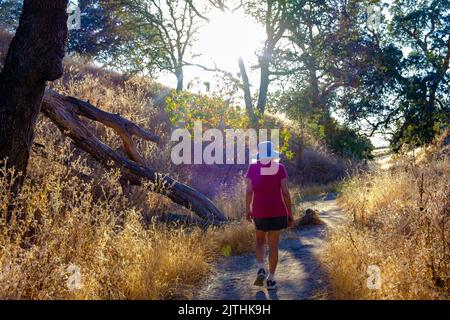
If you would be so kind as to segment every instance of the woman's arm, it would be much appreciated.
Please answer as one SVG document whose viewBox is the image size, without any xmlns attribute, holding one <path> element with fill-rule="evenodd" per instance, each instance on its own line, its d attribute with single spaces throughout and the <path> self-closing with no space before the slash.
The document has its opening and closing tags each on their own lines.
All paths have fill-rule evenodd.
<svg viewBox="0 0 450 320">
<path fill-rule="evenodd" d="M 288 187 L 287 178 L 283 178 L 281 181 L 281 189 L 284 201 L 286 205 L 289 217 L 290 217 L 291 221 L 293 221 L 292 206 L 290 193 Z"/>
<path fill-rule="evenodd" d="M 253 195 L 252 183 L 250 179 L 248 177 L 246 180 L 246 216 L 247 220 L 251 222 L 252 218 L 251 217 L 251 206 Z"/>
</svg>

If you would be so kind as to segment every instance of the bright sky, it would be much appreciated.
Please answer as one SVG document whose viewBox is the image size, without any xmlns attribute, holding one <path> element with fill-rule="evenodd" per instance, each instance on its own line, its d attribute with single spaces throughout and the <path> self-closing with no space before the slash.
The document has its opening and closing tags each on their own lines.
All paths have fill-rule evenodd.
<svg viewBox="0 0 450 320">
<path fill-rule="evenodd" d="M 256 86 L 258 81 L 259 76 L 257 71 L 251 71 L 250 66 L 257 63 L 257 58 L 254 52 L 262 46 L 265 36 L 264 28 L 242 12 L 226 13 L 216 9 L 208 14 L 209 23 L 205 22 L 199 29 L 198 40 L 192 50 L 195 54 L 202 55 L 191 61 L 213 69 L 217 64 L 217 68 L 233 73 L 235 75 L 239 72 L 238 61 L 239 56 L 242 56 L 246 65 L 252 85 Z M 214 82 L 213 73 L 206 71 L 197 67 L 185 67 L 185 85 L 199 77 L 202 83 L 206 81 Z M 159 79 L 161 82 L 171 87 L 176 86 L 176 78 L 172 75 L 162 75 Z M 200 87 L 193 90 L 204 90 L 204 87 Z"/>
</svg>

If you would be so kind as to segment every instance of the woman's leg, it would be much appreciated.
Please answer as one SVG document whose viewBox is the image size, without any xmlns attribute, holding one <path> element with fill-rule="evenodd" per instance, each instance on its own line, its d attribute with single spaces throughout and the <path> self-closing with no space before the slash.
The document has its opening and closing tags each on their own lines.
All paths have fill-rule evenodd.
<svg viewBox="0 0 450 320">
<path fill-rule="evenodd" d="M 265 255 L 266 235 L 267 232 L 256 230 L 256 258 L 258 263 L 263 264 L 264 262 Z"/>
<path fill-rule="evenodd" d="M 259 286 L 263 286 L 267 275 L 266 270 L 264 266 L 265 253 L 266 237 L 266 232 L 258 230 L 256 230 L 256 247 L 257 271 L 257 276 L 254 285 Z"/>
<path fill-rule="evenodd" d="M 279 242 L 280 236 L 280 231 L 270 231 L 268 232 L 269 252 L 269 270 L 270 274 L 274 275 L 275 273 L 278 261 Z"/>
</svg>

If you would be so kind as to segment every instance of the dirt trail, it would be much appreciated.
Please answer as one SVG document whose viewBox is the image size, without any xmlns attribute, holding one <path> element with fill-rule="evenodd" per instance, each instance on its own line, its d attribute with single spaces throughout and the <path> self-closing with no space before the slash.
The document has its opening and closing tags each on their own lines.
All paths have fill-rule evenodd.
<svg viewBox="0 0 450 320">
<path fill-rule="evenodd" d="M 326 291 L 326 276 L 318 259 L 324 248 L 327 230 L 341 224 L 348 218 L 337 204 L 336 199 L 337 194 L 331 193 L 314 201 L 301 202 L 302 209 L 312 208 L 318 210 L 325 225 L 319 226 L 310 226 L 297 230 L 284 231 L 280 245 L 279 263 L 276 276 L 279 287 L 276 291 L 269 291 L 264 288 L 253 285 L 256 274 L 256 263 L 254 254 L 238 256 L 225 257 L 216 262 L 214 273 L 207 280 L 194 297 L 194 299 L 207 299 L 228 300 L 255 299 L 259 300 L 272 299 L 318 299 L 323 298 Z M 392 164 L 391 153 L 385 148 L 374 151 L 375 159 L 369 163 L 369 170 L 387 170 Z"/>
<path fill-rule="evenodd" d="M 256 274 L 255 254 L 226 257 L 221 258 L 216 264 L 214 273 L 198 291 L 194 299 L 206 299 L 229 300 L 254 299 L 258 300 L 273 299 L 309 299 L 320 298 L 324 291 L 326 284 L 326 277 L 317 258 L 321 253 L 326 237 L 327 228 L 331 228 L 343 221 L 345 217 L 342 211 L 336 203 L 336 194 L 329 194 L 317 200 L 302 203 L 302 209 L 313 208 L 320 211 L 320 217 L 327 224 L 320 226 L 308 226 L 298 230 L 291 230 L 284 232 L 280 244 L 279 264 L 277 271 L 277 281 L 279 285 L 279 289 L 270 291 L 262 287 L 257 287 L 253 285 Z"/>
</svg>

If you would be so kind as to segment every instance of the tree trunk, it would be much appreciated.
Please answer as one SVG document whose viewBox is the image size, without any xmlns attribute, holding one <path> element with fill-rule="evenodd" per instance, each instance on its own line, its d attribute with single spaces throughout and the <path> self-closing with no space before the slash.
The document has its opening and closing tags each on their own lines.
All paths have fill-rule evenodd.
<svg viewBox="0 0 450 320">
<path fill-rule="evenodd" d="M 184 68 L 180 67 L 176 69 L 175 73 L 177 80 L 177 86 L 176 90 L 177 92 L 181 92 L 184 88 L 184 74 L 183 69 Z"/>
<path fill-rule="evenodd" d="M 67 0 L 25 0 L 18 28 L 9 48 L 0 77 L 0 160 L 7 158 L 7 168 L 15 168 L 15 172 L 22 172 L 21 176 L 13 187 L 13 191 L 20 190 L 26 172 L 29 156 L 32 145 L 35 124 L 45 89 L 46 81 L 53 81 L 59 78 L 63 72 L 62 60 L 65 54 L 65 48 L 67 36 Z"/>
<path fill-rule="evenodd" d="M 319 96 L 319 83 L 318 83 L 316 67 L 315 62 L 313 57 L 309 57 L 308 61 L 307 66 L 309 70 L 310 86 L 310 102 L 311 110 L 315 113 L 322 112 L 322 106 L 321 106 L 319 101 L 321 100 Z"/>
<path fill-rule="evenodd" d="M 257 121 L 254 111 L 250 89 L 250 85 L 249 80 L 243 60 L 240 56 L 239 61 L 239 67 L 243 83 L 244 99 L 246 107 L 247 113 L 252 124 L 254 126 Z"/>
<path fill-rule="evenodd" d="M 260 77 L 260 86 L 257 106 L 260 118 L 261 117 L 262 117 L 265 111 L 266 104 L 267 100 L 267 96 L 269 84 L 269 79 L 270 73 L 269 68 L 270 64 L 270 60 L 271 54 L 268 58 L 267 53 L 261 58 L 260 69 L 261 74 Z"/>
</svg>

